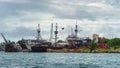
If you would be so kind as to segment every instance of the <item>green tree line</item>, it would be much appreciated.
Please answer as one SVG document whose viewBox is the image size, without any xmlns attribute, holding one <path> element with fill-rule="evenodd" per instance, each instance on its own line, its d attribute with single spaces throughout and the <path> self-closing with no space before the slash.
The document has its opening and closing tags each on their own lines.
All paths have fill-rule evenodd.
<svg viewBox="0 0 120 68">
<path fill-rule="evenodd" d="M 106 39 L 106 41 L 104 42 L 106 42 L 108 46 L 113 47 L 117 47 L 115 46 L 120 47 L 120 38 L 113 38 L 111 39 Z"/>
</svg>

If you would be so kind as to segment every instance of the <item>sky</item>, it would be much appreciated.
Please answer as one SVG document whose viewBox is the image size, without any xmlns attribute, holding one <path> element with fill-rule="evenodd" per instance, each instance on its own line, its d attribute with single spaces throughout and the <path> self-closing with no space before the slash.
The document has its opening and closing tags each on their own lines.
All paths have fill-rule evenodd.
<svg viewBox="0 0 120 68">
<path fill-rule="evenodd" d="M 51 22 L 52 23 L 53 23 L 55 28 L 55 23 L 58 23 L 58 31 L 59 29 L 58 37 L 59 39 L 63 39 L 63 40 L 74 31 L 76 23 L 78 24 L 78 36 L 81 37 L 92 37 L 93 34 L 99 34 L 99 36 L 108 38 L 119 37 L 120 37 L 120 0 L 0 0 L 0 33 L 3 33 L 8 40 L 12 40 L 14 41 L 22 39 L 22 38 L 27 39 L 33 39 L 37 37 L 37 31 L 36 33 L 37 27 L 37 25 L 40 24 L 42 38 L 47 39 L 51 38 L 50 37 Z M 0 35 L 0 41 L 4 41 L 2 37 Z M 64 30 L 61 30 L 62 27 L 64 27 Z"/>
</svg>

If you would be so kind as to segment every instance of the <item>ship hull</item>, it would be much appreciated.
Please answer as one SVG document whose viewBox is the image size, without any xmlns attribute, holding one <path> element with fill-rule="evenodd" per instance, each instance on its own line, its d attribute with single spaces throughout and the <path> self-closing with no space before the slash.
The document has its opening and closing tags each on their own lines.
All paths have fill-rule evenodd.
<svg viewBox="0 0 120 68">
<path fill-rule="evenodd" d="M 9 47 L 11 46 L 5 48 L 5 52 L 18 52 L 20 51 L 16 48 L 12 47 L 14 46 Z"/>
<path fill-rule="evenodd" d="M 40 47 L 42 46 L 38 47 L 35 46 L 31 47 L 31 52 L 47 52 L 47 47 Z"/>
<path fill-rule="evenodd" d="M 48 52 L 47 49 L 58 50 L 60 50 L 64 48 L 65 47 L 48 47 L 42 46 L 36 47 L 38 46 L 34 46 L 32 47 L 31 48 L 31 52 Z"/>
</svg>

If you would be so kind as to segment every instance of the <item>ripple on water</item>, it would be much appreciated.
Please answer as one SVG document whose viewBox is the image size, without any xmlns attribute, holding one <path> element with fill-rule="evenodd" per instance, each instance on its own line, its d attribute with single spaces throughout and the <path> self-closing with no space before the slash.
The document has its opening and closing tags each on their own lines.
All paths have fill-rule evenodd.
<svg viewBox="0 0 120 68">
<path fill-rule="evenodd" d="M 119 64 L 120 60 L 118 58 L 118 56 L 120 56 L 119 54 L 97 54 L 81 53 L 0 53 L 1 54 L 0 57 L 0 68 L 119 68 L 120 64 L 120 62 Z"/>
</svg>

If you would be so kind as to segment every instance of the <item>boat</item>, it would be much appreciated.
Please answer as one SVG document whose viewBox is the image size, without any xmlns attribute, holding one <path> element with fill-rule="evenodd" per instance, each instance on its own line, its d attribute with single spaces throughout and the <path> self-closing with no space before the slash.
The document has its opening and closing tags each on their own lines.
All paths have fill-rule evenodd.
<svg viewBox="0 0 120 68">
<path fill-rule="evenodd" d="M 7 41 L 4 35 L 1 33 L 1 35 L 3 38 L 5 42 L 4 44 L 5 48 L 4 47 L 5 52 L 19 52 L 19 49 L 14 45 L 16 44 L 10 41 Z"/>
<path fill-rule="evenodd" d="M 42 38 L 40 32 L 41 32 L 40 29 L 40 24 L 38 24 L 38 27 L 37 34 L 38 32 L 37 39 L 30 39 L 26 40 L 27 44 L 30 45 L 31 45 L 31 51 L 29 52 L 47 52 L 47 48 L 51 45 L 51 43 L 43 39 Z"/>
<path fill-rule="evenodd" d="M 70 36 L 69 34 L 68 37 L 66 39 L 68 43 L 70 48 L 72 48 L 84 46 L 88 46 L 91 41 L 92 40 L 88 37 L 84 38 L 81 38 L 77 36 L 78 34 L 78 25 L 76 23 L 75 28 L 75 33 L 73 33 L 73 30 Z"/>
<path fill-rule="evenodd" d="M 42 39 L 40 32 L 40 26 L 38 23 L 38 28 L 37 32 L 38 34 L 37 39 L 32 40 L 30 39 L 26 41 L 30 44 L 28 45 L 32 45 L 31 48 L 31 52 L 47 52 L 47 49 L 58 50 L 65 48 L 69 49 L 73 49 L 77 47 L 84 46 L 88 46 L 91 41 L 91 39 L 87 38 L 82 39 L 84 38 L 80 38 L 77 36 L 78 30 L 77 26 L 76 24 L 75 33 L 70 35 L 66 38 L 67 44 L 62 46 L 61 48 L 59 45 L 59 43 L 57 43 L 57 39 L 58 37 L 57 36 L 58 32 L 57 28 L 58 30 L 57 22 L 55 28 L 56 28 L 54 32 L 55 36 L 54 40 L 55 38 L 55 42 L 53 45 L 52 43 Z M 53 23 L 51 29 L 51 35 L 53 31 L 52 32 L 53 28 Z M 51 37 L 52 39 L 52 34 Z"/>
<path fill-rule="evenodd" d="M 55 28 L 56 26 L 55 37 L 55 43 L 53 45 L 51 41 L 49 41 L 42 39 L 40 32 L 41 32 L 40 29 L 40 25 L 38 23 L 38 28 L 37 32 L 38 34 L 37 39 L 33 39 L 32 41 L 32 39 L 26 40 L 29 45 L 33 45 L 31 47 L 31 52 L 47 52 L 48 49 L 59 50 L 59 49 L 63 49 L 65 47 L 57 47 L 57 41 L 56 43 L 57 39 L 57 33 L 58 35 L 57 26 L 57 22 L 56 24 Z M 53 25 L 52 26 L 53 28 Z"/>
<path fill-rule="evenodd" d="M 39 39 L 31 40 L 30 39 L 26 41 L 30 42 L 27 44 L 32 45 L 31 48 L 31 52 L 47 52 L 47 48 L 51 45 L 51 43 L 46 41 L 47 40 L 37 40 Z"/>
<path fill-rule="evenodd" d="M 77 37 L 74 35 L 69 35 L 66 40 L 67 40 L 67 41 L 69 45 L 70 46 L 74 46 L 78 47 L 83 46 L 88 46 L 91 41 L 91 40 L 89 37 L 85 38 L 81 38 Z"/>
</svg>

